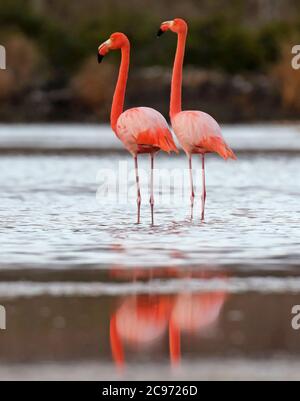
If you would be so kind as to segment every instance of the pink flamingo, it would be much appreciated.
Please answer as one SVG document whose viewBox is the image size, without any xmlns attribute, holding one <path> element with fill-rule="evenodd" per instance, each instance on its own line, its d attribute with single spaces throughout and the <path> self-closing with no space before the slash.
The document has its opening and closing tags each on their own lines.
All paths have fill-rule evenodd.
<svg viewBox="0 0 300 401">
<path fill-rule="evenodd" d="M 234 153 L 229 147 L 224 140 L 222 136 L 220 127 L 216 121 L 208 114 L 200 111 L 182 111 L 181 107 L 182 87 L 182 73 L 185 48 L 188 27 L 186 22 L 183 19 L 177 18 L 175 20 L 163 22 L 158 32 L 158 37 L 168 30 L 170 30 L 178 35 L 177 49 L 174 63 L 171 87 L 170 112 L 170 116 L 173 129 L 178 139 L 188 158 L 189 162 L 191 193 L 191 219 L 193 219 L 194 197 L 195 197 L 194 190 L 192 168 L 192 154 L 200 154 L 202 157 L 202 208 L 201 219 L 204 220 L 206 194 L 205 171 L 205 153 L 215 152 L 225 159 L 237 159 Z"/>
<path fill-rule="evenodd" d="M 116 135 L 123 143 L 126 149 L 131 153 L 134 158 L 135 165 L 137 192 L 137 223 L 140 224 L 140 217 L 141 195 L 138 168 L 138 154 L 149 153 L 151 161 L 151 172 L 150 195 L 151 216 L 152 226 L 154 223 L 154 203 L 153 180 L 154 158 L 155 154 L 161 150 L 168 152 L 173 151 L 178 152 L 165 118 L 157 111 L 151 108 L 145 107 L 132 108 L 123 112 L 124 101 L 129 68 L 130 56 L 130 43 L 125 34 L 117 32 L 112 34 L 108 40 L 99 46 L 98 51 L 98 62 L 100 63 L 105 55 L 111 50 L 121 49 L 121 62 L 118 79 L 113 98 L 111 113 L 111 126 Z"/>
</svg>

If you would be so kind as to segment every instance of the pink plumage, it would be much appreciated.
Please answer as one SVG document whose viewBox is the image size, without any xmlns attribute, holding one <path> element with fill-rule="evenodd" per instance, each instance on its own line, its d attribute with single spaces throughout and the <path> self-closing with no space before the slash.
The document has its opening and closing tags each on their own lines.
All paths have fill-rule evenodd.
<svg viewBox="0 0 300 401">
<path fill-rule="evenodd" d="M 174 116 L 172 119 L 172 126 L 180 144 L 186 153 L 188 155 L 197 153 L 201 154 L 211 152 L 217 153 L 226 160 L 227 158 L 236 159 L 236 156 L 226 143 L 222 135 L 220 126 L 211 116 L 206 113 L 199 111 L 182 111 Z"/>
<path fill-rule="evenodd" d="M 137 194 L 137 204 L 138 208 L 137 217 L 137 223 L 140 223 L 141 192 L 140 188 L 138 168 L 138 154 L 145 153 L 150 154 L 151 166 L 150 192 L 151 223 L 154 224 L 154 195 L 153 188 L 154 158 L 157 152 L 161 150 L 166 152 L 177 151 L 171 132 L 165 119 L 158 111 L 147 107 L 142 107 L 134 108 L 124 111 L 124 106 L 126 87 L 128 76 L 130 57 L 130 43 L 126 35 L 120 32 L 116 32 L 111 35 L 109 39 L 100 45 L 98 49 L 98 62 L 100 63 L 110 50 L 121 49 L 121 63 L 117 82 L 113 98 L 111 113 L 111 127 L 118 137 L 123 143 L 126 149 L 131 153 L 134 158 L 136 176 Z"/>
<path fill-rule="evenodd" d="M 120 115 L 117 122 L 116 133 L 119 138 L 123 143 L 126 148 L 131 154 L 135 155 L 139 153 L 149 153 L 152 149 L 161 150 L 168 152 L 173 151 L 178 152 L 174 142 L 166 120 L 159 112 L 151 108 L 145 107 L 139 107 L 127 110 Z"/>
<path fill-rule="evenodd" d="M 183 19 L 177 18 L 171 21 L 162 22 L 158 36 L 169 30 L 177 34 L 178 38 L 172 76 L 170 106 L 170 115 L 173 129 L 182 147 L 186 153 L 189 160 L 190 179 L 191 191 L 191 219 L 193 219 L 194 198 L 195 198 L 192 167 L 192 154 L 200 154 L 202 159 L 202 194 L 201 199 L 202 203 L 201 216 L 201 220 L 204 220 L 206 197 L 205 158 L 205 153 L 216 153 L 226 160 L 229 158 L 236 160 L 236 157 L 234 153 L 226 143 L 222 136 L 220 127 L 216 121 L 209 115 L 201 111 L 182 111 L 182 73 L 188 27 L 186 22 Z"/>
</svg>

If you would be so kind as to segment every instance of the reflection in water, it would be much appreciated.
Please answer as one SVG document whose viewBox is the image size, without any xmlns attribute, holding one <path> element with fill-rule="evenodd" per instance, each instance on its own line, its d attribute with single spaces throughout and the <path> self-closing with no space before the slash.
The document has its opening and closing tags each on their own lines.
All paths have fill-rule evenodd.
<svg viewBox="0 0 300 401">
<path fill-rule="evenodd" d="M 130 296 L 126 298 L 111 319 L 110 329 L 111 345 L 114 359 L 118 365 L 124 364 L 124 354 L 122 342 L 126 343 L 133 348 L 141 348 L 148 347 L 161 339 L 167 330 L 171 304 L 169 298 L 164 296 L 151 296 L 140 295 L 136 296 Z"/>
<path fill-rule="evenodd" d="M 175 364 L 179 362 L 181 354 L 180 341 L 181 333 L 192 335 L 200 334 L 217 323 L 220 313 L 226 298 L 225 292 L 209 292 L 200 294 L 182 293 L 177 295 L 173 306 L 170 321 L 170 328 L 169 332 L 170 344 L 170 355 L 172 363 Z"/>
<path fill-rule="evenodd" d="M 299 365 L 293 365 L 293 360 L 300 361 L 299 333 L 291 328 L 290 319 L 292 306 L 299 303 L 299 245 L 300 241 L 299 218 L 300 175 L 299 162 L 300 136 L 298 127 L 269 125 L 264 127 L 247 126 L 228 129 L 239 152 L 239 169 L 214 157 L 209 158 L 208 184 L 211 199 L 205 224 L 187 221 L 189 200 L 182 199 L 180 183 L 173 179 L 174 205 L 159 205 L 156 228 L 149 227 L 147 219 L 140 227 L 131 223 L 136 207 L 134 199 L 128 198 L 128 203 L 97 203 L 95 197 L 99 184 L 96 178 L 99 168 L 115 170 L 120 163 L 129 163 L 129 155 L 104 152 L 103 148 L 114 147 L 107 140 L 113 137 L 105 127 L 92 127 L 72 127 L 69 134 L 64 127 L 48 127 L 49 135 L 45 134 L 46 127 L 0 127 L 2 154 L 0 158 L 1 218 L 0 304 L 5 305 L 9 318 L 9 330 L 0 333 L 0 370 L 19 372 L 21 362 L 27 378 L 31 363 L 37 369 L 30 376 L 37 380 L 45 364 L 49 363 L 49 370 L 59 378 L 72 373 L 72 379 L 112 379 L 111 350 L 118 365 L 128 364 L 128 377 L 142 380 L 168 378 L 165 362 L 179 363 L 182 354 L 185 379 L 204 377 L 223 378 L 225 368 L 227 377 L 239 378 L 242 370 L 245 377 L 281 376 L 284 371 L 288 379 L 299 375 Z M 163 171 L 183 171 L 187 166 L 182 153 L 177 157 L 160 157 L 158 167 Z M 200 271 L 214 270 L 230 272 L 230 280 L 220 276 L 210 284 L 209 277 L 186 273 L 187 268 Z M 57 153 L 57 149 L 84 148 L 87 144 L 91 151 L 100 145 L 99 153 Z M 118 264 L 127 269 L 140 267 L 129 280 L 125 272 L 106 278 Z M 231 291 L 230 301 L 226 301 L 228 295 L 219 292 L 221 280 L 226 280 L 225 288 Z M 148 172 L 148 159 L 141 158 L 140 167 Z M 148 180 L 140 180 L 146 193 Z M 149 268 L 155 268 L 152 282 Z M 44 148 L 46 152 L 34 153 L 38 148 Z M 9 154 L 3 151 L 3 146 L 12 150 Z M 270 363 L 259 367 L 268 358 Z M 162 178 L 161 184 L 171 185 Z M 279 357 L 283 359 L 277 363 L 273 360 Z M 185 271 L 181 276 L 176 268 Z M 143 205 L 148 211 L 147 199 Z M 146 357 L 147 369 L 143 368 Z M 90 368 L 96 360 L 97 366 Z"/>
<path fill-rule="evenodd" d="M 179 364 L 181 357 L 181 335 L 195 336 L 203 333 L 216 325 L 227 296 L 225 292 L 219 291 L 200 293 L 183 292 L 172 295 L 164 295 L 152 293 L 130 295 L 124 298 L 112 315 L 110 321 L 110 340 L 113 359 L 118 367 L 123 367 L 125 363 L 125 346 L 137 352 L 145 350 L 162 342 L 168 333 L 170 361 L 173 366 Z M 220 278 L 225 280 L 225 276 L 202 273 L 183 273 L 178 271 L 176 274 L 188 280 L 200 276 L 205 279 Z M 136 271 L 131 272 L 134 282 L 138 277 L 147 275 L 150 280 L 154 277 L 154 271 Z M 168 268 L 163 272 L 169 277 L 174 275 L 174 269 Z M 120 277 L 125 276 L 121 269 L 112 274 Z"/>
</svg>

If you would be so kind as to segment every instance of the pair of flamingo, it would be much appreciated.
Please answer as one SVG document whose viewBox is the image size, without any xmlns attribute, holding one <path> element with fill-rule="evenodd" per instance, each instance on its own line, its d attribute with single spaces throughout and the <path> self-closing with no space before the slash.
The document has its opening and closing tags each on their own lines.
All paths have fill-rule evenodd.
<svg viewBox="0 0 300 401">
<path fill-rule="evenodd" d="M 112 34 L 109 39 L 98 47 L 98 61 L 101 62 L 103 57 L 111 50 L 121 49 L 121 62 L 117 84 L 115 89 L 111 111 L 111 127 L 121 141 L 134 158 L 135 165 L 137 192 L 137 222 L 140 223 L 140 217 L 141 195 L 138 170 L 138 154 L 149 153 L 151 161 L 151 177 L 150 190 L 151 220 L 154 225 L 154 203 L 153 180 L 154 158 L 157 152 L 161 150 L 168 152 L 178 152 L 168 125 L 164 117 L 157 111 L 151 108 L 145 107 L 132 108 L 123 112 L 124 101 L 130 60 L 130 44 L 128 38 L 122 33 L 117 32 Z M 200 154 L 202 158 L 202 202 L 201 219 L 204 220 L 206 195 L 205 172 L 205 153 L 215 152 L 225 159 L 236 159 L 235 155 L 223 139 L 219 125 L 210 115 L 200 111 L 182 111 L 181 105 L 182 79 L 182 72 L 188 26 L 184 19 L 176 18 L 176 19 L 162 23 L 158 35 L 170 30 L 178 35 L 177 49 L 174 63 L 171 87 L 170 114 L 172 127 L 180 144 L 188 157 L 189 164 L 191 191 L 191 218 L 193 218 L 194 197 L 195 199 L 192 168 L 192 154 Z"/>
<path fill-rule="evenodd" d="M 226 294 L 220 291 L 219 292 L 201 293 L 196 294 L 186 293 L 179 294 L 174 297 L 166 295 L 147 295 L 127 296 L 123 302 L 112 316 L 110 320 L 110 340 L 112 353 L 115 363 L 120 367 L 125 366 L 125 346 L 128 345 L 134 348 L 146 348 L 150 346 L 158 340 L 162 340 L 166 332 L 168 332 L 170 359 L 171 365 L 179 365 L 181 358 L 181 336 L 183 333 L 191 335 L 197 335 L 213 326 L 219 319 L 223 306 L 226 300 Z"/>
<path fill-rule="evenodd" d="M 133 294 L 125 297 L 110 318 L 110 341 L 113 358 L 118 367 L 123 367 L 125 363 L 125 350 L 128 345 L 132 349 L 145 349 L 159 341 L 162 341 L 166 333 L 168 333 L 170 361 L 173 366 L 179 364 L 181 359 L 181 334 L 198 335 L 216 324 L 220 316 L 228 295 L 224 290 L 216 291 L 195 293 L 187 291 L 183 291 L 173 295 L 153 294 Z M 143 279 L 156 277 L 161 279 L 171 278 L 212 280 L 217 279 L 226 282 L 226 276 L 222 274 L 216 274 L 209 272 L 194 272 L 182 271 L 172 266 L 162 269 L 157 269 L 149 271 L 142 269 L 127 271 L 120 266 L 120 270 L 111 271 L 111 275 L 120 279 L 138 278 Z"/>
</svg>

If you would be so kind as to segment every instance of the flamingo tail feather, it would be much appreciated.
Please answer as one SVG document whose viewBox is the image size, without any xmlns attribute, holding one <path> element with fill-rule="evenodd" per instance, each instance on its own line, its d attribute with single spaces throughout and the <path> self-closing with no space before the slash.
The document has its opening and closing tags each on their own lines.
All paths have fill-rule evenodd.
<svg viewBox="0 0 300 401">
<path fill-rule="evenodd" d="M 209 137 L 203 138 L 203 139 L 200 146 L 210 152 L 214 152 L 220 155 L 223 159 L 227 160 L 229 158 L 234 160 L 238 160 L 234 152 L 233 151 L 226 143 L 221 137 L 211 136 Z"/>
<path fill-rule="evenodd" d="M 172 151 L 178 153 L 178 149 L 177 148 L 170 132 L 168 129 L 164 129 L 154 132 L 149 130 L 139 133 L 137 137 L 137 144 L 140 145 L 148 145 L 160 148 L 162 150 L 169 153 Z"/>
</svg>

